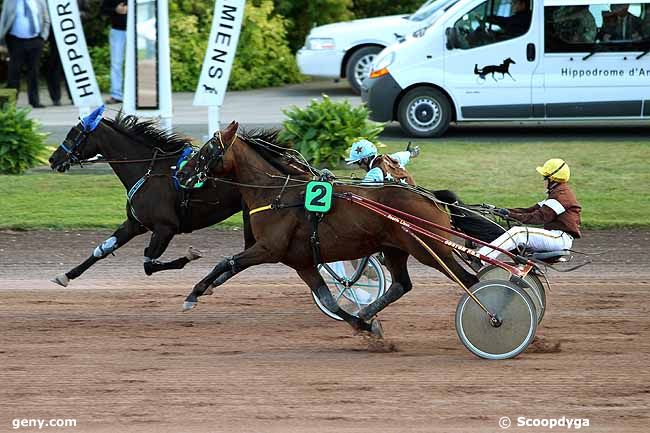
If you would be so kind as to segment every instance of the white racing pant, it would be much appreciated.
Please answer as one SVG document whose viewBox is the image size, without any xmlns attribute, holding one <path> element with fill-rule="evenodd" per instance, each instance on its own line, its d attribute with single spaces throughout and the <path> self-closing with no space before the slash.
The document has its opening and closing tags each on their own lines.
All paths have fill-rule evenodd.
<svg viewBox="0 0 650 433">
<path fill-rule="evenodd" d="M 528 249 L 537 252 L 556 251 L 571 248 L 573 240 L 572 236 L 560 230 L 547 230 L 539 228 L 532 228 L 520 226 L 516 226 L 506 232 L 490 243 L 490 245 L 496 246 L 508 251 L 514 250 L 517 246 L 523 246 Z M 478 252 L 491 258 L 496 258 L 501 254 L 498 250 L 494 250 L 488 246 L 482 246 Z"/>
</svg>

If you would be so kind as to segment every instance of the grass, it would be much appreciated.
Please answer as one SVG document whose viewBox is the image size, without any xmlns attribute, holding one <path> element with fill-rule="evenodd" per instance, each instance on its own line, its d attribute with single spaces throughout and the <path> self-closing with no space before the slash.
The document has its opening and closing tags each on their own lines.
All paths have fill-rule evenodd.
<svg viewBox="0 0 650 433">
<path fill-rule="evenodd" d="M 72 174 L 44 173 L 40 172 L 19 176 L 0 176 L 0 195 L 2 202 L 0 209 L 0 229 L 11 229 L 22 230 L 35 229 L 116 228 L 126 217 L 126 191 L 116 176 L 111 173 L 101 174 Z M 236 215 L 225 221 L 222 226 L 228 227 L 241 226 L 241 218 Z M 78 173 L 83 171 L 78 169 L 72 169 Z"/>
<path fill-rule="evenodd" d="M 472 203 L 488 202 L 500 206 L 529 206 L 545 197 L 544 184 L 534 168 L 552 156 L 566 158 L 572 170 L 571 185 L 583 207 L 583 226 L 587 228 L 650 228 L 650 172 L 648 164 L 650 160 L 650 141 L 612 143 L 596 141 L 578 141 L 500 142 L 485 140 L 471 142 L 448 140 L 418 142 L 423 152 L 408 167 L 420 185 L 432 189 L 450 189 L 456 191 L 465 202 Z M 63 175 L 37 170 L 22 176 L 0 176 L 0 229 L 38 229 L 114 228 L 125 219 L 125 190 L 113 174 L 78 174 L 84 170 L 74 169 L 73 173 Z M 405 142 L 389 142 L 380 152 L 394 152 L 405 148 Z M 241 225 L 241 216 L 234 216 L 219 226 L 231 227 Z M 347 176 L 354 172 L 360 177 L 362 171 L 336 170 L 338 176 Z"/>
</svg>

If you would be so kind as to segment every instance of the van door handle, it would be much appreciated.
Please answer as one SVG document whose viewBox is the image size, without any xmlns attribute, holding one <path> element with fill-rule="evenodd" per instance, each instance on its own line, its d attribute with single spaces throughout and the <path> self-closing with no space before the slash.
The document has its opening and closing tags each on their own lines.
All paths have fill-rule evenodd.
<svg viewBox="0 0 650 433">
<path fill-rule="evenodd" d="M 530 62 L 535 61 L 536 57 L 536 48 L 534 43 L 529 43 L 527 46 L 527 60 Z"/>
</svg>

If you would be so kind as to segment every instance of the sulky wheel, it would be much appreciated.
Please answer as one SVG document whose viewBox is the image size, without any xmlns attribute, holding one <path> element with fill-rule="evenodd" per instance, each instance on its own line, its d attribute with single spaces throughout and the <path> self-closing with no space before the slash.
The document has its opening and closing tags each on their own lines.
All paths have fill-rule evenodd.
<svg viewBox="0 0 650 433">
<path fill-rule="evenodd" d="M 466 348 L 479 357 L 489 359 L 505 359 L 515 357 L 527 348 L 534 338 L 537 325 L 537 315 L 534 304 L 530 297 L 523 289 L 508 281 L 498 280 L 478 281 L 469 289 L 484 306 L 492 313 L 496 315 L 497 323 L 493 324 L 485 311 L 467 294 L 462 297 L 457 307 L 456 314 L 456 328 L 459 338 Z"/>
<path fill-rule="evenodd" d="M 535 305 L 538 317 L 537 322 L 539 325 L 542 321 L 546 310 L 546 297 L 544 285 L 538 276 L 531 271 L 524 277 L 522 287 L 531 298 Z M 489 265 L 484 267 L 478 272 L 477 276 L 481 281 L 486 280 L 508 280 L 510 277 L 510 273 L 504 269 L 494 265 Z"/>
<path fill-rule="evenodd" d="M 384 270 L 379 261 L 376 257 L 371 256 L 359 279 L 348 287 L 336 280 L 324 266 L 320 265 L 318 268 L 320 273 L 338 304 L 342 309 L 352 315 L 357 316 L 360 310 L 371 303 L 384 294 L 387 284 L 386 278 Z M 363 260 L 348 260 L 329 264 L 330 269 L 339 276 L 348 279 L 354 275 L 358 267 L 363 264 Z M 332 318 L 339 321 L 343 319 L 325 307 L 312 291 L 312 296 L 317 306 L 323 313 Z"/>
</svg>

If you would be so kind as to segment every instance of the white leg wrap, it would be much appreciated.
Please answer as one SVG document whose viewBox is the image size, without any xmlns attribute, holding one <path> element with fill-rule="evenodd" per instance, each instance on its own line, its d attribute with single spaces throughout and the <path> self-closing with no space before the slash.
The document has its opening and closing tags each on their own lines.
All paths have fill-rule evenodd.
<svg viewBox="0 0 650 433">
<path fill-rule="evenodd" d="M 93 256 L 98 258 L 102 258 L 111 253 L 117 248 L 117 239 L 115 236 L 111 236 L 111 237 L 104 241 L 101 245 L 97 246 L 93 252 Z"/>
</svg>

